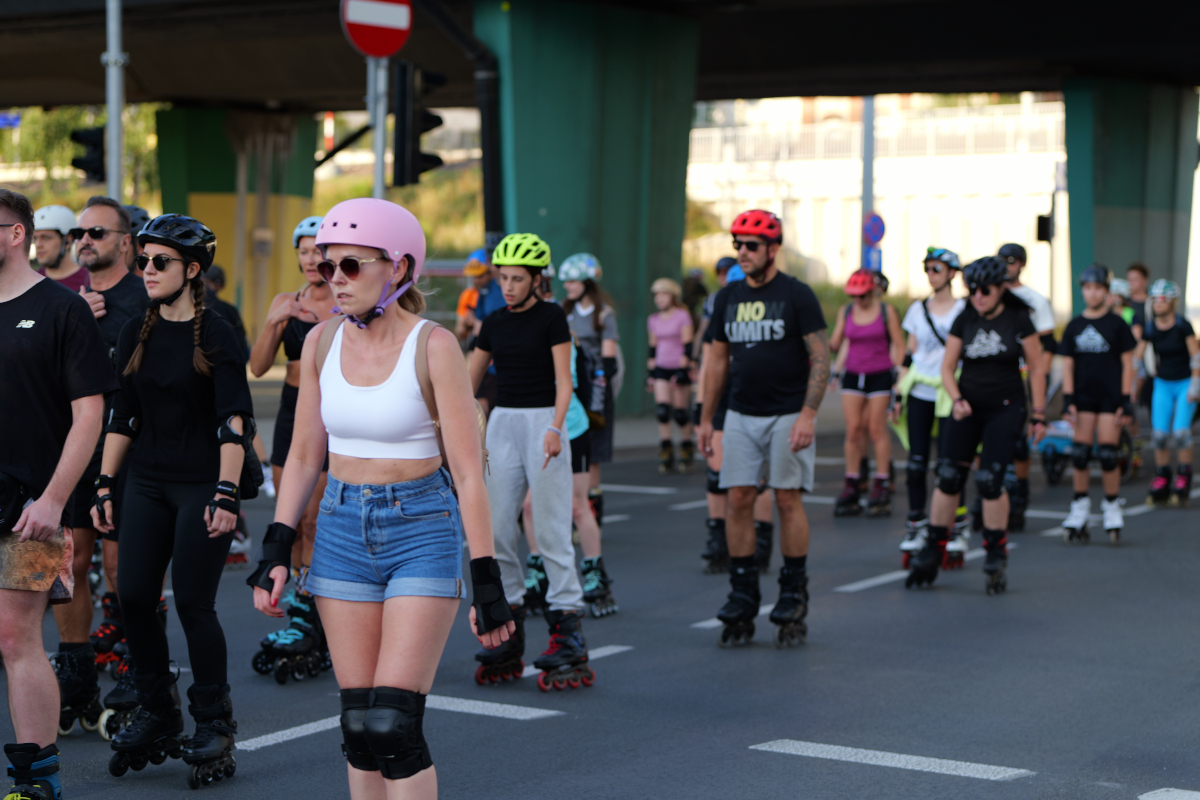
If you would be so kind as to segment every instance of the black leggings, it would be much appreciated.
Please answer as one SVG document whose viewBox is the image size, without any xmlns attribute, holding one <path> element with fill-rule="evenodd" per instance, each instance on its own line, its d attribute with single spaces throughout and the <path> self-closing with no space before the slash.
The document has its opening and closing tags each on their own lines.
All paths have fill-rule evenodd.
<svg viewBox="0 0 1200 800">
<path fill-rule="evenodd" d="M 203 519 L 204 509 L 213 496 L 215 483 L 167 482 L 142 476 L 132 470 L 126 487 L 122 510 L 122 528 L 119 544 L 119 594 L 130 655 L 139 674 L 167 675 L 170 659 L 166 634 L 156 612 L 167 568 L 171 564 L 175 607 L 186 636 L 195 684 L 222 684 L 227 682 L 226 640 L 215 610 L 215 600 L 232 539 L 232 534 L 210 539 Z"/>
<path fill-rule="evenodd" d="M 934 402 L 915 398 L 910 395 L 907 399 L 907 428 L 909 443 L 909 464 L 906 476 L 907 488 L 910 510 L 914 512 L 924 512 L 927 498 L 927 478 L 929 470 L 933 463 L 931 450 L 933 437 L 932 433 L 936 420 Z M 945 454 L 945 438 L 948 425 L 942 419 L 938 434 L 938 456 Z"/>
</svg>

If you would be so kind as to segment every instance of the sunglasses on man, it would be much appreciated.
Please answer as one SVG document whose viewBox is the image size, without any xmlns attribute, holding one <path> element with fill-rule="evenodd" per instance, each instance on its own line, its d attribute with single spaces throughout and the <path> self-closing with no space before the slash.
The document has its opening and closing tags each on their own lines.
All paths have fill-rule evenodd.
<svg viewBox="0 0 1200 800">
<path fill-rule="evenodd" d="M 73 228 L 69 230 L 69 236 L 75 241 L 80 241 L 86 235 L 90 237 L 93 241 L 101 241 L 106 237 L 108 233 L 123 233 L 114 229 L 108 229 L 101 226 L 95 226 L 88 228 Z"/>
<path fill-rule="evenodd" d="M 764 243 L 757 241 L 738 240 L 734 239 L 732 244 L 735 252 L 739 252 L 743 247 L 752 253 L 757 252 L 760 246 L 764 244 Z"/>
<path fill-rule="evenodd" d="M 968 287 L 970 295 L 978 294 L 983 297 L 989 297 L 991 294 L 994 287 L 990 285 L 981 285 L 973 284 Z"/>
</svg>

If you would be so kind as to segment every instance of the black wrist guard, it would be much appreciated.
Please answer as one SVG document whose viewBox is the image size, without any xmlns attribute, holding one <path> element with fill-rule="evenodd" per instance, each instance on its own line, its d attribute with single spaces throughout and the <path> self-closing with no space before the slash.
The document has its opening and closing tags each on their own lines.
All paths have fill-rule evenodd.
<svg viewBox="0 0 1200 800">
<path fill-rule="evenodd" d="M 1121 395 L 1120 409 L 1122 413 L 1131 418 L 1135 416 L 1136 412 L 1130 395 Z"/>
<path fill-rule="evenodd" d="M 701 425 L 703 403 L 697 402 L 693 408 L 693 424 L 697 427 Z"/>
<path fill-rule="evenodd" d="M 618 367 L 616 357 L 602 357 L 602 367 L 606 379 L 611 380 L 616 376 Z"/>
<path fill-rule="evenodd" d="M 247 579 L 247 584 L 252 587 L 256 586 L 271 592 L 274 588 L 274 583 L 269 574 L 275 566 L 284 566 L 287 570 L 290 579 L 291 569 L 291 553 L 297 534 L 295 529 L 283 523 L 274 522 L 268 528 L 259 551 L 258 567 Z"/>
<path fill-rule="evenodd" d="M 101 474 L 94 480 L 94 488 L 98 490 L 115 488 L 116 478 L 112 476 Z"/>
<path fill-rule="evenodd" d="M 240 512 L 240 501 L 223 495 L 208 501 L 207 505 L 211 519 L 215 518 L 217 510 L 224 510 L 238 516 Z"/>
<path fill-rule="evenodd" d="M 1039 415 L 1035 415 L 1031 417 L 1031 425 L 1039 425 L 1046 426 L 1046 421 L 1044 416 Z"/>
<path fill-rule="evenodd" d="M 512 619 L 511 611 L 504 594 L 499 565 L 495 558 L 489 556 L 470 560 L 470 566 L 473 594 L 473 606 L 476 612 L 476 632 L 481 635 L 500 627 Z"/>
<path fill-rule="evenodd" d="M 906 353 L 905 357 L 901 365 L 906 368 L 911 367 L 913 362 L 913 358 L 911 353 Z"/>
<path fill-rule="evenodd" d="M 648 360 L 655 360 L 656 356 L 656 345 L 649 345 L 648 348 L 648 357 L 647 355 Z"/>
<path fill-rule="evenodd" d="M 1069 406 L 1075 405 L 1075 397 L 1073 393 L 1067 393 L 1063 392 L 1063 408 L 1064 412 Z"/>
<path fill-rule="evenodd" d="M 93 506 L 97 509 L 99 520 L 102 524 L 108 524 L 109 521 L 104 508 L 105 501 L 115 502 L 112 493 L 106 488 L 98 489 L 92 501 Z"/>
<path fill-rule="evenodd" d="M 693 343 L 689 341 L 684 344 L 683 349 L 683 353 L 686 358 L 690 361 L 692 359 L 692 355 Z"/>
</svg>

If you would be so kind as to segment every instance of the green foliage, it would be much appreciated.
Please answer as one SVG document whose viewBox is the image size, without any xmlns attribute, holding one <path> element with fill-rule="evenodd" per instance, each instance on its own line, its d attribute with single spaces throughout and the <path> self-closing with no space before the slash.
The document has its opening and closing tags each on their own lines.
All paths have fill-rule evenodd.
<svg viewBox="0 0 1200 800">
<path fill-rule="evenodd" d="M 686 222 L 685 239 L 693 239 L 713 233 L 718 233 L 725 230 L 716 214 L 706 205 L 688 199 L 686 205 Z"/>
</svg>

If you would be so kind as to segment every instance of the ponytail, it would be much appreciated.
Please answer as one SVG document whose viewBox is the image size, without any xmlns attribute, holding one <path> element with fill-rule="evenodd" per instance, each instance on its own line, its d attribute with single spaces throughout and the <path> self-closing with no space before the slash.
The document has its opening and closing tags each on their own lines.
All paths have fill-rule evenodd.
<svg viewBox="0 0 1200 800">
<path fill-rule="evenodd" d="M 204 303 L 205 291 L 203 281 L 198 277 L 191 281 L 191 292 L 194 306 L 193 333 L 194 348 L 193 353 L 193 366 L 199 374 L 210 377 L 212 373 L 210 362 L 201 346 L 203 319 L 205 307 Z"/>
</svg>

